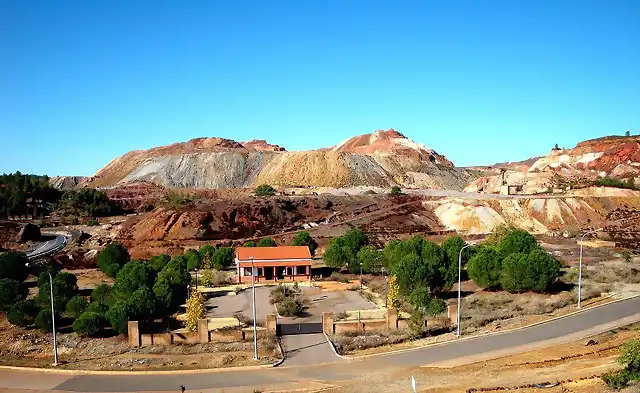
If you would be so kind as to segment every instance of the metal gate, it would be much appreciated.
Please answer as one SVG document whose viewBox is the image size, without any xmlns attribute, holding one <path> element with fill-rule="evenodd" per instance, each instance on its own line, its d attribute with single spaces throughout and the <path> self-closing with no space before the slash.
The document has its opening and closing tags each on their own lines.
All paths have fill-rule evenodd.
<svg viewBox="0 0 640 393">
<path fill-rule="evenodd" d="M 316 323 L 297 323 L 277 324 L 277 331 L 278 335 L 287 335 L 306 334 L 323 333 L 323 327 L 321 322 Z"/>
</svg>

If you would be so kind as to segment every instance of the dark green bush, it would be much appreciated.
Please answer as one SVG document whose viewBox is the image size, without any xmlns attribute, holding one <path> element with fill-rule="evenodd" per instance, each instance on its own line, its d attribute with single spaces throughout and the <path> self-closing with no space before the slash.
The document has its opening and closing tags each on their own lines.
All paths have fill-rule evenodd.
<svg viewBox="0 0 640 393">
<path fill-rule="evenodd" d="M 278 245 L 277 244 L 274 239 L 267 237 L 260 239 L 258 243 L 257 242 L 257 247 L 275 247 Z"/>
<path fill-rule="evenodd" d="M 257 196 L 270 196 L 275 195 L 276 191 L 272 186 L 265 184 L 263 184 L 259 186 L 254 191 Z"/>
<path fill-rule="evenodd" d="M 41 309 L 38 313 L 36 317 L 34 322 L 36 327 L 42 331 L 47 332 L 52 332 L 52 314 L 50 309 Z"/>
<path fill-rule="evenodd" d="M 317 242 L 312 238 L 308 232 L 304 231 L 297 234 L 292 240 L 292 246 L 306 246 L 309 248 L 311 255 L 314 255 L 316 250 L 318 246 Z"/>
<path fill-rule="evenodd" d="M 277 305 L 278 312 L 281 316 L 290 317 L 300 317 L 305 315 L 306 307 L 300 299 L 292 297 L 286 297 L 282 302 Z"/>
<path fill-rule="evenodd" d="M 98 255 L 97 262 L 99 268 L 108 276 L 112 278 L 115 278 L 118 272 L 130 259 L 129 253 L 125 247 L 118 243 L 110 243 L 103 248 Z"/>
<path fill-rule="evenodd" d="M 94 336 L 104 327 L 105 323 L 103 316 L 98 313 L 94 312 L 84 312 L 73 322 L 72 327 L 73 331 L 77 333 L 82 336 Z"/>
<path fill-rule="evenodd" d="M 127 333 L 128 325 L 128 321 L 132 320 L 135 316 L 135 309 L 129 304 L 123 300 L 117 300 L 110 306 L 108 311 L 106 317 L 108 321 L 114 330 L 119 334 L 123 334 Z"/>
<path fill-rule="evenodd" d="M 481 247 L 478 251 L 469 261 L 467 265 L 467 271 L 470 277 L 479 287 L 491 289 L 492 288 L 500 288 L 500 278 L 502 270 L 502 264 L 501 259 L 494 247 L 486 246 L 488 247 Z"/>
<path fill-rule="evenodd" d="M 521 253 L 511 254 L 505 258 L 502 264 L 502 270 L 500 278 L 500 282 L 503 289 L 512 292 L 520 292 L 532 290 L 538 292 L 543 292 L 549 289 L 560 273 L 560 267 L 559 262 L 541 249 L 536 249 L 527 254 Z"/>
<path fill-rule="evenodd" d="M 81 296 L 73 296 L 67 303 L 66 308 L 66 312 L 67 316 L 73 319 L 77 319 L 81 314 L 85 312 L 89 304 L 85 298 Z"/>
<path fill-rule="evenodd" d="M 28 261 L 25 253 L 13 251 L 7 252 L 0 252 L 0 279 L 6 278 L 22 282 L 28 277 L 28 269 L 26 265 Z"/>
<path fill-rule="evenodd" d="M 7 314 L 7 318 L 10 323 L 17 326 L 22 327 L 28 327 L 34 324 L 37 315 L 39 311 L 38 307 L 33 300 L 24 300 L 16 303 L 10 308 Z"/>
<path fill-rule="evenodd" d="M 28 292 L 26 288 L 19 281 L 12 279 L 4 278 L 0 280 L 0 311 L 7 311 L 17 302 L 25 299 Z"/>
</svg>

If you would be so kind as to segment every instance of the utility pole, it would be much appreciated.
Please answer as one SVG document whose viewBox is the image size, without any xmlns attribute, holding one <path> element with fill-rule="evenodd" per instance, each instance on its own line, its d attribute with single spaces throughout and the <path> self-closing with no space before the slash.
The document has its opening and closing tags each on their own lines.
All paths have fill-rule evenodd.
<svg viewBox="0 0 640 393">
<path fill-rule="evenodd" d="M 53 279 L 51 273 L 47 270 L 50 280 L 50 297 L 51 305 L 52 321 L 53 343 L 54 365 L 55 366 L 59 365 L 58 364 L 57 341 L 55 323 L 55 311 L 54 307 L 53 284 Z M 29 268 L 29 263 L 26 263 L 25 266 Z"/>
<path fill-rule="evenodd" d="M 255 279 L 256 271 L 254 265 L 254 258 L 250 256 L 251 263 L 252 269 L 251 267 L 252 283 L 252 297 L 253 319 L 253 328 L 254 350 L 254 360 L 258 360 L 257 334 L 256 321 L 256 311 L 255 288 Z"/>
<path fill-rule="evenodd" d="M 603 230 L 603 228 L 599 228 L 594 230 L 585 232 L 582 236 L 580 242 L 579 266 L 578 291 L 578 309 L 582 308 L 581 307 L 582 293 L 581 295 L 582 289 L 581 291 L 582 285 L 582 267 L 583 245 L 583 241 L 585 237 L 589 234 L 592 234 Z"/>
<path fill-rule="evenodd" d="M 462 251 L 466 248 L 473 246 L 476 243 L 471 243 L 462 247 L 459 253 L 459 266 L 458 289 L 458 293 L 457 316 L 457 326 L 456 337 L 459 338 L 461 334 L 461 329 L 460 325 L 461 321 L 461 261 Z"/>
</svg>

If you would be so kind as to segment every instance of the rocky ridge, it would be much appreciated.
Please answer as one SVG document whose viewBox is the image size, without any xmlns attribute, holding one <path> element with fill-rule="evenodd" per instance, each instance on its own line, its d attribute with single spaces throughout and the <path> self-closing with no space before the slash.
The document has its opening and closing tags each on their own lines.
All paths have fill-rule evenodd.
<svg viewBox="0 0 640 393">
<path fill-rule="evenodd" d="M 133 151 L 115 159 L 97 173 L 87 184 L 94 187 L 106 187 L 133 182 L 145 181 L 167 187 L 204 188 L 246 188 L 265 183 L 277 186 L 296 187 L 334 187 L 369 186 L 388 187 L 394 185 L 437 188 L 462 189 L 473 177 L 468 171 L 455 167 L 448 159 L 423 145 L 415 143 L 393 129 L 352 138 L 330 149 L 289 152 L 282 147 L 258 140 L 241 143 L 222 138 L 201 138 L 146 150 Z"/>
</svg>

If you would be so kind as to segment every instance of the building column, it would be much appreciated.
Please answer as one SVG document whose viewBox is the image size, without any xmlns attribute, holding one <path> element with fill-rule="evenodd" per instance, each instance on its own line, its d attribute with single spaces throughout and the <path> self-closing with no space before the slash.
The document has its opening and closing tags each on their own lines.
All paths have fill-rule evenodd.
<svg viewBox="0 0 640 393">
<path fill-rule="evenodd" d="M 273 266 L 273 279 L 274 281 L 278 281 L 277 272 L 277 267 L 275 266 Z"/>
</svg>

